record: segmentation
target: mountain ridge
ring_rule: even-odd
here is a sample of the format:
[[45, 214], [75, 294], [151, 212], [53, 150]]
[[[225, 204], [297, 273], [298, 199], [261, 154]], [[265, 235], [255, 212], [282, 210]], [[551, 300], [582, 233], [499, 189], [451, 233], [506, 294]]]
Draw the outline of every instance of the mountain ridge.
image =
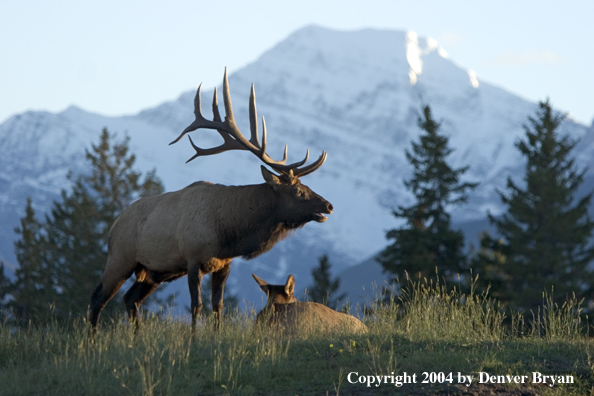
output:
[[[249, 129], [247, 104], [251, 82], [255, 84], [259, 117], [265, 115], [268, 132], [268, 152], [274, 158], [281, 158], [285, 142], [289, 145], [289, 162], [301, 159], [308, 148], [314, 158], [324, 149], [329, 158], [321, 169], [303, 179], [304, 183], [334, 204], [335, 212], [325, 224], [309, 224], [290, 238], [280, 243], [270, 252], [249, 262], [235, 260], [229, 283], [234, 292], [251, 301], [261, 301], [259, 289], [250, 282], [252, 272], [272, 283], [283, 281], [290, 272], [296, 275], [298, 288], [305, 288], [311, 281], [310, 271], [321, 254], [329, 253], [335, 274], [365, 260], [385, 246], [384, 231], [399, 225], [389, 210], [399, 205], [408, 205], [412, 199], [401, 183], [411, 172], [403, 152], [420, 133], [416, 123], [421, 104], [429, 104], [455, 150], [451, 157], [453, 167], [471, 165], [464, 180], [481, 182], [466, 206], [452, 209], [453, 218], [458, 224], [483, 219], [487, 210], [497, 215], [502, 209], [494, 188], [504, 188], [507, 176], [521, 174], [523, 162], [513, 143], [523, 135], [522, 126], [535, 111], [536, 105], [489, 83], [454, 62], [435, 40], [418, 36], [415, 32], [368, 29], [352, 32], [339, 32], [317, 26], [308, 26], [294, 33], [243, 68], [228, 75], [235, 118], [245, 135]], [[73, 106], [60, 113], [29, 112], [11, 117], [0, 126], [0, 147], [10, 154], [0, 159], [0, 212], [4, 224], [0, 229], [0, 258], [14, 264], [13, 230], [24, 213], [25, 197], [30, 195], [38, 213], [45, 213], [62, 188], [68, 188], [66, 174], [71, 169], [85, 169], [84, 148], [96, 141], [102, 128], [129, 135], [131, 151], [137, 155], [137, 167], [144, 172], [156, 167], [168, 191], [177, 190], [200, 179], [228, 185], [262, 183], [258, 159], [248, 153], [225, 153], [184, 163], [194, 152], [185, 139], [172, 146], [167, 146], [193, 119], [193, 91], [187, 91], [175, 99], [131, 115], [116, 117], [101, 116]], [[581, 140], [576, 151], [579, 166], [587, 165], [594, 154], [594, 129], [566, 120], [561, 131]], [[216, 131], [200, 131], [192, 133], [192, 138], [199, 147], [217, 146], [221, 140]], [[202, 95], [204, 115], [209, 118], [212, 90], [204, 88]], [[187, 295], [185, 280], [174, 288]]]

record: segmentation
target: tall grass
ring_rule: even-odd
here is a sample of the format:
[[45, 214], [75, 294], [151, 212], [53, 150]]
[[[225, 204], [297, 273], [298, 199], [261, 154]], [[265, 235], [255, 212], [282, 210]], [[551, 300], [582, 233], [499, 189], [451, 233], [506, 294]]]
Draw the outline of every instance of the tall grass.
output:
[[[576, 389], [586, 389], [593, 385], [594, 349], [580, 317], [581, 307], [574, 299], [559, 307], [545, 294], [542, 309], [529, 321], [513, 312], [507, 320], [499, 305], [486, 294], [463, 294], [438, 281], [422, 280], [408, 285], [398, 298], [377, 299], [363, 320], [368, 326], [368, 334], [316, 333], [307, 338], [291, 338], [273, 334], [269, 328], [254, 325], [254, 313], [234, 312], [226, 317], [220, 330], [214, 332], [214, 322], [210, 317], [203, 320], [193, 337], [186, 322], [161, 316], [145, 316], [138, 333], [124, 320], [113, 320], [102, 325], [93, 340], [87, 337], [87, 326], [83, 319], [65, 325], [55, 322], [18, 329], [7, 322], [0, 324], [0, 395], [162, 395], [231, 394], [250, 395], [273, 394], [349, 394], [355, 386], [345, 381], [345, 375], [354, 370], [379, 375], [403, 372], [440, 371], [463, 371], [469, 374], [483, 370], [525, 374], [534, 369], [574, 373], [581, 379]], [[549, 367], [551, 360], [562, 366]]]
[[502, 340], [507, 335], [503, 324], [505, 316], [498, 302], [488, 297], [488, 291], [477, 295], [474, 286], [476, 279], [472, 284], [469, 294], [463, 294], [456, 287], [449, 289], [444, 282], [425, 279], [414, 281], [409, 279], [407, 285], [397, 288], [401, 291], [398, 297], [394, 297], [394, 289], [383, 292], [371, 305], [374, 318], [371, 326], [378, 327], [378, 331], [384, 331], [386, 327], [392, 328], [392, 332], [406, 336], [410, 341], [437, 340], [471, 343], [476, 342]]
[[583, 309], [580, 302], [574, 295], [573, 298], [567, 300], [560, 306], [553, 301], [553, 291], [550, 293], [543, 293], [543, 304], [538, 309], [536, 313], [532, 313], [533, 317], [530, 323], [530, 332], [532, 336], [539, 337], [543, 337], [551, 341], [561, 340], [566, 341], [580, 338], [583, 334], [584, 330], [588, 331], [589, 329], [587, 325], [588, 317], [583, 322], [581, 313]]

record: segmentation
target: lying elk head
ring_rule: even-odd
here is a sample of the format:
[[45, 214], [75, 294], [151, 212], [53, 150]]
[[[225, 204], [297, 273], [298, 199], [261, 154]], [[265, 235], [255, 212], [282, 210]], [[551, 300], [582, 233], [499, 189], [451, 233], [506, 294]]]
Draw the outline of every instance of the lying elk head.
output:
[[161, 284], [188, 274], [193, 328], [202, 307], [200, 295], [202, 276], [212, 272], [212, 307], [219, 319], [223, 308], [224, 285], [229, 274], [232, 258], [240, 256], [250, 259], [269, 250], [280, 240], [309, 221], [324, 222], [333, 210], [332, 205], [300, 182], [299, 178], [313, 172], [321, 167], [328, 155], [324, 151], [314, 163], [307, 165], [309, 150], [302, 161], [286, 165], [287, 145], [282, 160], [275, 161], [266, 154], [267, 138], [265, 121], [262, 117], [262, 144], [259, 140], [254, 89], [253, 84], [249, 101], [250, 139], [245, 138], [238, 128], [233, 113], [226, 70], [223, 85], [223, 96], [226, 115], [223, 121], [218, 110], [217, 94], [215, 89], [212, 106], [213, 120], [204, 119], [201, 110], [201, 85], [198, 89], [195, 100], [195, 120], [171, 144], [178, 142], [184, 135], [200, 128], [215, 129], [225, 141], [219, 146], [202, 150], [188, 138], [196, 153], [188, 162], [200, 156], [212, 155], [231, 150], [248, 150], [277, 173], [272, 172], [261, 166], [266, 183], [242, 186], [226, 186], [204, 182], [197, 182], [181, 190], [138, 200], [125, 210], [111, 229], [107, 263], [101, 282], [92, 294], [89, 321], [92, 327], [96, 325], [100, 312], [127, 279], [134, 273], [137, 280], [123, 298], [132, 321], [137, 318], [139, 304]]
[[254, 274], [252, 274], [253, 277], [267, 297], [267, 302], [266, 307], [269, 307], [274, 304], [286, 304], [295, 302], [298, 300], [294, 297], [295, 281], [293, 274], [289, 276], [285, 285], [271, 285]]

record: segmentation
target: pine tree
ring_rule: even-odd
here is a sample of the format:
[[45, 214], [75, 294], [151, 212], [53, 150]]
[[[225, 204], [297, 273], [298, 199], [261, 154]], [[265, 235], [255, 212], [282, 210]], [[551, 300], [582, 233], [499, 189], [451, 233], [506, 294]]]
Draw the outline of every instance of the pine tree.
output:
[[587, 267], [594, 259], [594, 247], [589, 243], [594, 229], [594, 223], [588, 213], [593, 192], [579, 199], [575, 195], [582, 182], [586, 169], [579, 170], [570, 155], [577, 142], [559, 134], [558, 129], [565, 116], [556, 113], [548, 101], [540, 102], [536, 117], [529, 116], [529, 124], [524, 126], [526, 137], [517, 142], [516, 146], [527, 160], [523, 187], [518, 185], [509, 177], [507, 181], [507, 193], [498, 191], [501, 200], [507, 207], [507, 212], [499, 218], [489, 214], [489, 220], [496, 228], [501, 238], [497, 239], [485, 234], [481, 242], [482, 250], [474, 261], [475, 266], [484, 282], [491, 283], [491, 294], [516, 309], [523, 310], [534, 309], [541, 305], [543, 292], [553, 293], [554, 302], [561, 303], [574, 292], [578, 299], [585, 298], [591, 301], [594, 288], [594, 275]]
[[48, 249], [47, 253], [49, 262], [55, 267], [56, 275], [55, 315], [60, 318], [67, 318], [71, 315], [81, 316], [86, 314], [86, 308], [89, 303], [90, 292], [98, 284], [107, 259], [106, 242], [102, 231], [106, 225], [97, 203], [80, 179], [74, 181], [70, 192], [62, 191], [61, 201], [54, 203], [51, 213], [47, 218], [45, 228], [47, 235]]
[[327, 305], [329, 308], [336, 309], [340, 301], [346, 297], [346, 292], [338, 296], [335, 295], [340, 287], [340, 280], [337, 278], [333, 281], [330, 273], [331, 265], [327, 253], [319, 257], [319, 266], [312, 269], [312, 274], [314, 281], [313, 285], [309, 289], [309, 295], [312, 301]]
[[[141, 183], [142, 174], [132, 169], [136, 158], [129, 153], [127, 137], [118, 143], [111, 143], [114, 137], [104, 128], [100, 137], [100, 142], [86, 151], [86, 157], [91, 166], [90, 174], [67, 176], [72, 184], [71, 191], [61, 191], [61, 200], [55, 202], [44, 223], [35, 222], [32, 210], [27, 209], [27, 213], [18, 232], [21, 238], [15, 244], [20, 267], [17, 271], [16, 303], [30, 302], [30, 295], [44, 296], [38, 300], [42, 307], [31, 306], [30, 312], [44, 312], [39, 317], [47, 317], [50, 312], [45, 308], [50, 300], [54, 306], [56, 317], [85, 316], [90, 294], [99, 282], [106, 263], [109, 231], [116, 219], [126, 207], [138, 198], [162, 192], [164, 187], [153, 171], [149, 172]], [[32, 277], [42, 279], [33, 285], [34, 293], [29, 292]], [[19, 275], [22, 279], [19, 284]]]
[[26, 202], [25, 217], [21, 218], [20, 225], [14, 231], [21, 236], [15, 243], [15, 250], [19, 267], [14, 274], [16, 278], [11, 289], [12, 300], [8, 305], [19, 324], [27, 324], [30, 320], [47, 319], [51, 310], [51, 306], [54, 302], [56, 278], [56, 268], [51, 261], [47, 260], [48, 246], [42, 223], [37, 220], [30, 196]]
[[465, 203], [468, 198], [467, 191], [475, 188], [479, 183], [462, 183], [459, 178], [467, 171], [468, 167], [453, 169], [446, 163], [447, 158], [453, 151], [448, 145], [448, 137], [439, 134], [440, 123], [433, 120], [430, 108], [427, 104], [422, 108], [423, 118], [419, 117], [418, 124], [423, 131], [418, 142], [411, 142], [413, 151], [405, 150], [406, 158], [413, 167], [413, 174], [410, 180], [405, 180], [403, 185], [414, 194], [415, 202], [411, 207], [400, 206], [392, 212], [395, 217], [405, 219], [406, 223], [403, 227], [390, 230], [386, 233], [386, 239], [395, 241], [381, 252], [378, 259], [384, 270], [394, 276], [393, 280], [406, 278], [407, 274], [428, 277], [434, 275], [437, 269], [439, 275], [451, 280], [466, 269], [466, 260], [463, 253], [464, 239], [462, 232], [451, 229], [451, 219], [447, 211], [451, 206]]
[[80, 181], [92, 195], [92, 199], [96, 202], [103, 221], [101, 232], [106, 243], [111, 226], [117, 217], [135, 200], [139, 198], [163, 193], [164, 188], [154, 169], [148, 172], [141, 184], [142, 173], [132, 170], [136, 159], [134, 154], [129, 154], [129, 137], [126, 136], [122, 142], [112, 143], [113, 136], [105, 129], [103, 129], [99, 144], [90, 146], [92, 151], [86, 150], [86, 158], [90, 163], [92, 171], [91, 175], [80, 175]]
[[8, 317], [9, 307], [8, 296], [12, 293], [13, 284], [10, 279], [5, 272], [5, 263], [0, 260], [0, 321], [4, 321]]

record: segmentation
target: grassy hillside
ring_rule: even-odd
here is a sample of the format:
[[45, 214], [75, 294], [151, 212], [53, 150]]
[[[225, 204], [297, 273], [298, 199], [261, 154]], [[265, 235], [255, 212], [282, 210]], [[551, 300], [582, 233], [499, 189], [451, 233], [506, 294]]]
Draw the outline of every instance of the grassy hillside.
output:
[[[236, 313], [227, 317], [220, 332], [214, 332], [211, 319], [202, 322], [193, 338], [188, 323], [156, 317], [145, 318], [138, 335], [123, 321], [104, 323], [97, 333], [94, 343], [88, 341], [85, 322], [80, 321], [64, 326], [55, 323], [18, 330], [6, 323], [0, 326], [0, 395], [309, 395], [436, 394], [487, 395], [499, 393], [522, 395], [587, 395], [594, 389], [594, 345], [579, 315], [579, 305], [570, 302], [561, 308], [545, 304], [529, 323], [518, 314], [503, 316], [495, 302], [484, 296], [462, 296], [439, 285], [421, 282], [396, 303], [376, 304], [364, 320], [370, 331], [365, 335], [312, 333], [299, 338], [277, 336], [253, 324], [254, 315]], [[486, 379], [521, 383], [477, 383]], [[533, 384], [533, 376], [542, 381], [546, 374], [548, 384]], [[468, 383], [468, 376], [474, 376], [472, 385], [459, 384], [463, 379]], [[393, 382], [407, 379], [409, 383], [397, 387]], [[556, 379], [554, 386], [547, 385]]]

